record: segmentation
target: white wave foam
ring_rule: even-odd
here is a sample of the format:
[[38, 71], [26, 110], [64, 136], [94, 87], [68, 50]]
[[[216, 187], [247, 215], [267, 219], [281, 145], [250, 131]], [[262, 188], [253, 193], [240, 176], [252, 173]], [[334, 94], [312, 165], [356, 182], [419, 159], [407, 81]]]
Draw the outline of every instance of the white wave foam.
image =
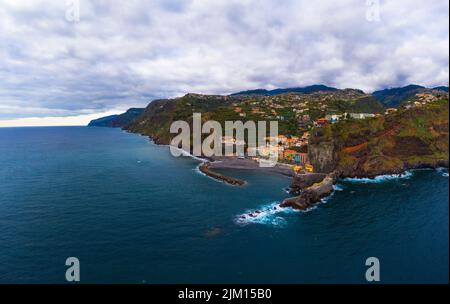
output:
[[193, 159], [197, 160], [203, 163], [208, 161], [204, 159], [193, 155], [190, 153], [184, 150], [177, 147], [166, 145], [170, 148], [172, 148], [180, 152], [182, 156], [189, 157]]
[[[325, 197], [320, 200], [320, 203], [324, 204], [328, 203], [328, 202], [334, 195], [336, 191], [333, 191], [332, 193]], [[318, 204], [314, 205], [317, 206], [317, 205]], [[343, 190], [338, 190], [341, 191]]]
[[437, 170], [436, 171], [442, 175], [444, 177], [449, 177], [449, 173], [448, 168], [440, 167], [435, 169]]
[[285, 219], [278, 215], [291, 213], [296, 211], [290, 208], [282, 208], [278, 202], [263, 205], [260, 209], [248, 210], [244, 213], [235, 217], [235, 223], [239, 225], [260, 224], [271, 225], [277, 227], [284, 227], [287, 223]]
[[203, 173], [200, 169], [200, 166], [203, 164], [201, 163], [197, 165], [194, 169], [195, 172], [212, 180], [216, 182], [226, 184], [226, 183], [222, 181], [207, 175], [208, 174]]
[[382, 183], [388, 181], [400, 179], [408, 179], [412, 177], [413, 173], [409, 171], [406, 171], [406, 172], [402, 174], [382, 175], [378, 176], [374, 178], [344, 178], [343, 181], [355, 183]]
[[338, 184], [334, 184], [336, 185], [333, 185], [333, 189], [336, 191], [343, 191], [344, 189], [343, 185]]

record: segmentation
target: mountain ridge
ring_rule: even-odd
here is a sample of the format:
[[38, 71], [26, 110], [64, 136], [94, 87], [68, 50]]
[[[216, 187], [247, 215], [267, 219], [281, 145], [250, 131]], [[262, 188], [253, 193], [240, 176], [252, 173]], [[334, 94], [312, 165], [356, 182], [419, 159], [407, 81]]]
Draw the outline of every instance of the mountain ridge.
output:
[[434, 90], [446, 92], [448, 93], [448, 87], [442, 86], [431, 88], [427, 88], [423, 86], [411, 84], [406, 86], [400, 87], [387, 88], [382, 90], [375, 91], [371, 94], [381, 102], [387, 107], [397, 107], [401, 105], [404, 101], [418, 93], [429, 92]]
[[270, 96], [282, 94], [287, 93], [303, 93], [308, 94], [321, 91], [335, 91], [339, 90], [339, 89], [321, 84], [313, 85], [304, 87], [282, 88], [277, 88], [272, 90], [260, 89], [246, 90], [235, 93], [230, 94], [230, 96], [247, 95], [261, 95]]

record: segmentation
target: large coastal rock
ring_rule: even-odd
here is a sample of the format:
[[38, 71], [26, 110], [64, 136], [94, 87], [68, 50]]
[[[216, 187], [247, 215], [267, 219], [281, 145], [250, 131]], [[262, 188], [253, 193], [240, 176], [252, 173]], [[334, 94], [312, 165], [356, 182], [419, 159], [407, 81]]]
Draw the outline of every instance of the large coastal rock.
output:
[[296, 194], [298, 194], [303, 190], [311, 186], [316, 183], [320, 183], [326, 176], [326, 174], [318, 173], [311, 173], [309, 174], [298, 174], [293, 177], [290, 188], [291, 189], [291, 193]]
[[284, 208], [289, 207], [295, 209], [302, 210], [306, 210], [312, 207], [321, 199], [331, 194], [334, 190], [333, 185], [335, 182], [335, 177], [331, 174], [325, 177], [320, 183], [316, 183], [302, 191], [299, 196], [291, 198], [285, 199], [279, 206]]

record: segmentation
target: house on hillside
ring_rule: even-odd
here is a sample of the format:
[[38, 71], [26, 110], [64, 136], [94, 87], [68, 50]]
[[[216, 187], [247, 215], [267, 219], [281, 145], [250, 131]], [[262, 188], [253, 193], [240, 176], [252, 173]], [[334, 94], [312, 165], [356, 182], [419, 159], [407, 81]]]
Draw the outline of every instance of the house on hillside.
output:
[[375, 117], [375, 114], [369, 113], [349, 113], [349, 116], [354, 119], [363, 119]]
[[387, 108], [385, 112], [386, 115], [391, 114], [397, 112], [397, 109], [395, 108]]
[[315, 126], [320, 127], [325, 125], [329, 123], [329, 121], [325, 118], [320, 118], [316, 120], [315, 125]]
[[339, 120], [343, 119], [344, 115], [333, 114], [329, 114], [325, 116], [325, 120], [326, 118], [329, 122], [334, 123], [338, 122]]
[[283, 135], [279, 135], [278, 137], [278, 141], [282, 143], [283, 145], [287, 143], [288, 138], [287, 137]]

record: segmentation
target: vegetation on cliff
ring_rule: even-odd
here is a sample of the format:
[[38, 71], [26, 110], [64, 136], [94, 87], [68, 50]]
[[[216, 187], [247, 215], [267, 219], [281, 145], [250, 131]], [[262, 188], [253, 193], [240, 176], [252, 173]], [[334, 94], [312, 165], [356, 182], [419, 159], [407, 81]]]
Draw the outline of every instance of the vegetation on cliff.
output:
[[416, 85], [408, 85], [408, 86], [397, 88], [391, 88], [373, 92], [372, 95], [387, 107], [397, 107], [401, 105], [405, 101], [417, 94], [424, 92], [437, 91], [448, 92], [448, 87], [443, 86], [432, 88], [434, 89], [428, 89], [422, 86]]
[[329, 165], [322, 171], [329, 172], [336, 170], [343, 177], [371, 177], [382, 174], [391, 173], [400, 173], [409, 168], [448, 166], [449, 154], [449, 105], [448, 98], [439, 99], [428, 104], [412, 107], [402, 107], [397, 112], [363, 120], [350, 119], [331, 125], [315, 129], [309, 145], [311, 161], [319, 167], [325, 163]]
[[169, 131], [172, 122], [180, 120], [192, 123], [192, 113], [201, 113], [203, 120], [214, 120], [220, 122], [223, 127], [225, 121], [270, 121], [277, 120], [279, 124], [279, 134], [301, 135], [306, 130], [299, 127], [302, 117], [307, 117], [311, 122], [328, 114], [341, 114], [346, 112], [361, 113], [384, 113], [384, 106], [373, 97], [359, 90], [348, 89], [342, 90], [330, 90], [309, 93], [284, 93], [271, 96], [249, 94], [224, 96], [212, 95], [188, 94], [179, 98], [153, 101], [146, 109], [144, 113], [136, 119], [126, 128], [130, 131], [150, 136], [158, 143], [168, 144], [172, 136]]
[[[425, 167], [448, 166], [449, 153], [448, 94], [444, 89], [428, 89], [416, 86], [379, 91], [371, 95], [355, 89], [336, 90], [328, 87], [323, 91], [316, 91], [320, 86], [310, 88], [311, 93], [284, 92], [274, 95], [270, 92], [266, 94], [238, 94], [229, 96], [189, 94], [179, 98], [152, 101], [142, 113], [130, 111], [118, 118], [94, 121], [91, 125], [124, 126], [128, 131], [149, 136], [159, 144], [169, 144], [174, 134], [170, 134], [170, 126], [174, 121], [181, 120], [192, 124], [192, 113], [202, 113], [202, 120], [214, 120], [220, 122], [223, 127], [225, 121], [279, 121], [279, 134], [300, 135], [307, 130], [301, 124], [305, 117], [313, 121], [328, 114], [359, 113], [377, 113], [376, 117], [363, 119], [348, 118], [335, 123], [312, 129], [308, 147], [308, 156], [316, 172], [328, 173], [337, 170], [341, 176], [369, 177], [387, 173], [399, 173], [409, 168]], [[394, 96], [396, 100], [402, 100], [398, 111], [390, 111], [386, 115], [384, 105], [378, 100], [381, 96]]]

